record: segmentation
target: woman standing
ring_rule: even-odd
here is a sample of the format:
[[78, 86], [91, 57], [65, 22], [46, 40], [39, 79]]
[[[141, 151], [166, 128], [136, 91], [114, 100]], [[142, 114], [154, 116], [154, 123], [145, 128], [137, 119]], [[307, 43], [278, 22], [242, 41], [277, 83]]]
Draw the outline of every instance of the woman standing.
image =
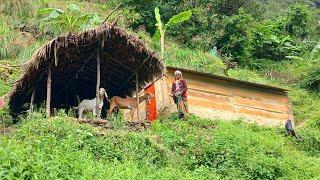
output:
[[178, 70], [174, 72], [175, 80], [172, 84], [172, 87], [171, 92], [174, 99], [174, 101], [177, 106], [179, 117], [182, 118], [186, 115], [189, 115], [187, 100], [187, 85], [186, 81], [182, 78], [182, 74], [181, 71]]

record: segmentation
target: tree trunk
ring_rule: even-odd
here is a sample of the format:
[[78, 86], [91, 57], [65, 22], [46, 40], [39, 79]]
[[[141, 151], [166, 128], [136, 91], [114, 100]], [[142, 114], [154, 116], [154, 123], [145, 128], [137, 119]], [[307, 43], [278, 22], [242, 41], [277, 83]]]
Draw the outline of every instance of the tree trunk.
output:
[[100, 80], [100, 60], [99, 55], [98, 53], [97, 62], [97, 76], [96, 91], [96, 116], [100, 118], [99, 113], [99, 102], [100, 104], [99, 100], [100, 102], [99, 96]]
[[47, 85], [47, 93], [46, 108], [46, 117], [49, 118], [51, 114], [51, 85], [52, 81], [51, 76], [51, 64], [49, 64], [48, 69]]

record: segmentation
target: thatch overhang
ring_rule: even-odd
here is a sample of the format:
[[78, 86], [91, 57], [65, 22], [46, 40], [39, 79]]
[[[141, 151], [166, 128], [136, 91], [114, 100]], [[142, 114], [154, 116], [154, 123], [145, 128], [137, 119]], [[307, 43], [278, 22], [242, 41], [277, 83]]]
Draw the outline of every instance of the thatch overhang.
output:
[[25, 110], [24, 105], [30, 102], [32, 92], [35, 90], [34, 104], [39, 104], [46, 100], [48, 68], [51, 65], [52, 79], [52, 84], [51, 107], [58, 108], [64, 108], [78, 105], [76, 95], [82, 99], [95, 97], [97, 76], [97, 58], [100, 57], [101, 81], [100, 87], [104, 87], [110, 97], [115, 95], [120, 96], [131, 96], [136, 89], [136, 73], [138, 76], [138, 85], [140, 90], [149, 82], [161, 75], [164, 67], [161, 61], [157, 57], [155, 53], [148, 50], [141, 40], [112, 25], [105, 24], [97, 28], [80, 33], [70, 33], [66, 35], [57, 37], [42, 46], [23, 67], [23, 72], [20, 79], [16, 81], [12, 89], [8, 94], [10, 111], [13, 116], [17, 115]]

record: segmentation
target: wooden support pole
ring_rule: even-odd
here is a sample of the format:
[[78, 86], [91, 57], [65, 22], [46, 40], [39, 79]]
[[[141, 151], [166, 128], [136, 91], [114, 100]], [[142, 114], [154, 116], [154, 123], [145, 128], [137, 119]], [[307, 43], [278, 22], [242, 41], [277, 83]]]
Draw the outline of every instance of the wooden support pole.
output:
[[99, 96], [100, 80], [100, 60], [99, 55], [98, 53], [97, 62], [97, 76], [96, 91], [96, 113], [97, 117], [99, 117], [100, 119], [99, 112], [99, 102], [100, 104], [99, 99], [100, 101]]
[[33, 108], [35, 95], [36, 92], [35, 87], [32, 92], [30, 103], [29, 115], [29, 119], [30, 118], [33, 112]]
[[136, 94], [137, 108], [137, 116], [138, 122], [140, 122], [139, 107], [139, 81], [138, 74], [136, 71]]
[[49, 64], [48, 69], [47, 84], [47, 92], [46, 107], [46, 117], [49, 118], [51, 114], [51, 85], [52, 81], [51, 72], [51, 64]]

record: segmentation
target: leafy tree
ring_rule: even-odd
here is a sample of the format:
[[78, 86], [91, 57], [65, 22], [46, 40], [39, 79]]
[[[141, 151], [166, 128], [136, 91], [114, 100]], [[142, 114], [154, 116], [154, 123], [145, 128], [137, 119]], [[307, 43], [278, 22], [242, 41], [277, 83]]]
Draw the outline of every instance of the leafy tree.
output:
[[192, 11], [190, 10], [182, 12], [176, 15], [172, 16], [166, 24], [163, 24], [161, 20], [161, 17], [158, 6], [155, 9], [155, 15], [157, 23], [156, 24], [157, 30], [155, 34], [155, 38], [158, 39], [159, 39], [160, 36], [161, 52], [161, 58], [164, 58], [164, 41], [165, 35], [167, 28], [175, 24], [176, 24], [189, 20], [192, 15]]
[[310, 11], [307, 5], [299, 4], [300, 3], [290, 6], [290, 7], [286, 15], [285, 23], [284, 26], [285, 30], [291, 35], [297, 37], [303, 38], [306, 37], [308, 29], [307, 26], [310, 19]]
[[213, 4], [213, 8], [215, 12], [221, 15], [225, 15], [229, 16], [237, 13], [240, 8], [244, 6], [247, 1], [248, 0], [211, 0], [212, 4]]
[[245, 64], [245, 60], [251, 55], [249, 55], [250, 47], [250, 37], [251, 39], [250, 28], [251, 28], [253, 23], [253, 19], [251, 15], [246, 13], [242, 10], [240, 10], [238, 14], [225, 19], [223, 28], [222, 35], [218, 36], [216, 43], [219, 50], [220, 48], [223, 54], [231, 54], [237, 62], [244, 65]]
[[64, 10], [57, 8], [46, 8], [38, 10], [37, 14], [40, 15], [48, 15], [40, 21], [40, 26], [44, 29], [48, 28], [53, 29], [55, 29], [59, 33], [67, 31], [71, 31], [84, 30], [88, 29], [102, 22], [102, 20], [100, 16], [96, 13], [91, 13], [81, 14], [79, 5], [74, 4], [69, 4]]
[[263, 59], [284, 60], [288, 56], [298, 56], [301, 51], [302, 47], [291, 38], [290, 35], [287, 35], [281, 32], [277, 26], [277, 24], [269, 21], [268, 22], [256, 25], [252, 30], [251, 51], [253, 58], [259, 59]]

